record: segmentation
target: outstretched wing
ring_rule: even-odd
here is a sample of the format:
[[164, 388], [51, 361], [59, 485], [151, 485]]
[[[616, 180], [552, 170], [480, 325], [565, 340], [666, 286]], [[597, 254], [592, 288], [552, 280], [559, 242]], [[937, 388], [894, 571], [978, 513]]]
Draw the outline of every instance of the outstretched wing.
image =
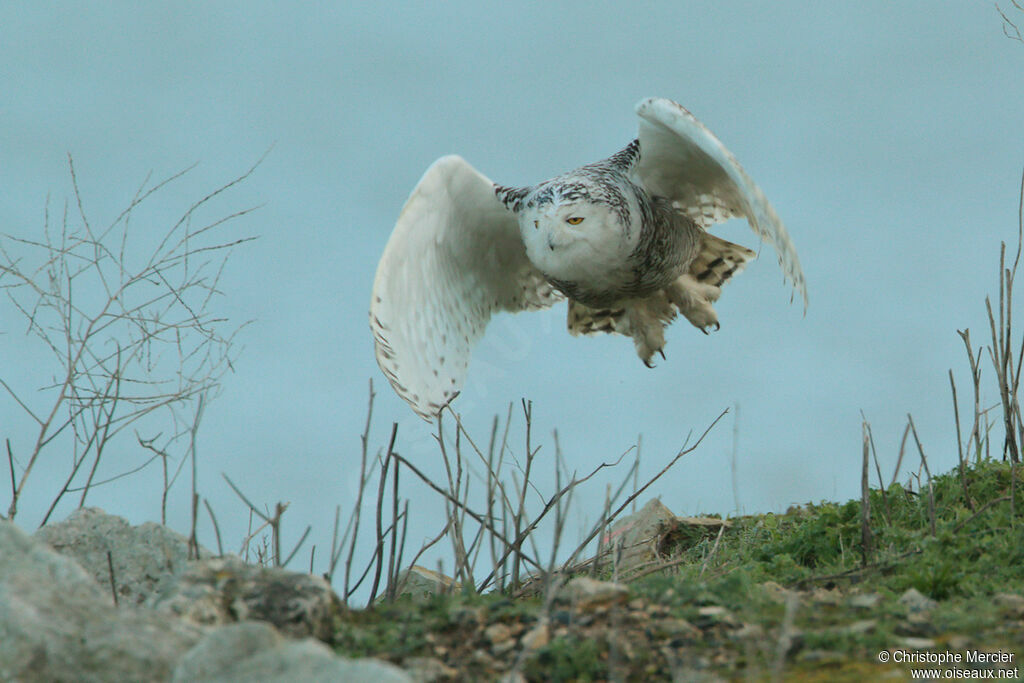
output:
[[494, 184], [457, 155], [440, 158], [428, 169], [405, 204], [379, 262], [372, 293], [369, 315], [377, 361], [397, 393], [424, 419], [433, 418], [463, 387], [472, 347], [481, 336], [493, 312], [501, 310], [516, 311], [546, 307], [562, 298], [528, 261], [515, 217], [496, 197]]
[[785, 227], [761, 190], [747, 174], [734, 157], [712, 133], [685, 108], [668, 99], [651, 98], [638, 102], [640, 157], [636, 172], [645, 187], [652, 194], [668, 198], [704, 228], [732, 217], [745, 217], [753, 230], [776, 249], [781, 270], [807, 306], [806, 286], [796, 250]]

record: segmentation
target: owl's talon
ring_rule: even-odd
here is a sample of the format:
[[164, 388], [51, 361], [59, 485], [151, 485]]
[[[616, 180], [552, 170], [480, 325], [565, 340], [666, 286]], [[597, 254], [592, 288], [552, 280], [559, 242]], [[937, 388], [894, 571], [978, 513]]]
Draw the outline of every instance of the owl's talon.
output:
[[658, 353], [660, 354], [663, 359], [663, 360], [667, 360], [667, 359], [662, 349], [658, 349]]
[[644, 364], [648, 368], [653, 369], [656, 367], [655, 364], [650, 361], [650, 359], [642, 359]]

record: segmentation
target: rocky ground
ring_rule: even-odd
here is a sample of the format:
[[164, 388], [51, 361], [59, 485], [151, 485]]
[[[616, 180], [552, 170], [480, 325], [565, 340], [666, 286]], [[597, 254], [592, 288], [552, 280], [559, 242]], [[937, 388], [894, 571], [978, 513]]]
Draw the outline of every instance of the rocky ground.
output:
[[96, 509], [84, 509], [29, 536], [12, 523], [0, 519], [0, 680], [29, 681], [336, 681], [763, 680], [903, 680], [911, 676], [910, 656], [958, 655], [962, 661], [944, 665], [949, 678], [1017, 677], [1024, 650], [1024, 520], [1020, 519], [1015, 470], [1001, 463], [981, 463], [965, 474], [936, 477], [930, 498], [897, 487], [871, 492], [870, 547], [865, 551], [860, 501], [800, 506], [782, 515], [760, 515], [729, 520], [678, 518], [656, 500], [612, 529], [605, 541], [618, 545], [617, 561], [590, 576], [556, 577], [510, 595], [471, 595], [432, 572], [417, 567], [399, 599], [364, 610], [346, 609], [323, 578], [246, 564], [234, 557], [190, 559], [186, 539], [154, 523], [136, 527]]
[[124, 519], [88, 507], [30, 537], [11, 522], [0, 520], [0, 681], [372, 681], [376, 683], [410, 680], [399, 667], [372, 659], [352, 660], [338, 656], [323, 641], [330, 642], [341, 607], [331, 588], [319, 577], [247, 565], [235, 558], [188, 560], [187, 539], [156, 524], [131, 527]]
[[[349, 615], [339, 633], [338, 647], [347, 652], [373, 652], [407, 669], [418, 680], [666, 680], [709, 681], [732, 680], [904, 680], [911, 667], [897, 662], [879, 663], [878, 653], [954, 651], [1007, 652], [1014, 658], [998, 667], [1013, 670], [1024, 652], [1024, 594], [1004, 593], [994, 596], [985, 610], [986, 629], [974, 631], [949, 628], [952, 615], [972, 608], [968, 605], [943, 605], [911, 588], [898, 595], [836, 585], [791, 591], [769, 581], [742, 591], [751, 601], [747, 608], [732, 609], [709, 595], [695, 601], [670, 587], [633, 589], [614, 583], [575, 579], [550, 603], [540, 599], [514, 601], [502, 598], [452, 598], [391, 605]], [[981, 673], [993, 665], [974, 667]]]

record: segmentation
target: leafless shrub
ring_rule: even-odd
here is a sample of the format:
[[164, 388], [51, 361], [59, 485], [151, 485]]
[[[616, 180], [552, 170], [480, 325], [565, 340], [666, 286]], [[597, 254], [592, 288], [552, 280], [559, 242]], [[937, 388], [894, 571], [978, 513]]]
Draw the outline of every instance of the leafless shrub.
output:
[[[221, 377], [233, 364], [235, 336], [241, 328], [214, 314], [211, 306], [231, 250], [254, 237], [232, 239], [221, 236], [227, 224], [251, 212], [250, 208], [209, 217], [218, 197], [247, 179], [259, 164], [188, 206], [164, 231], [158, 245], [141, 261], [133, 256], [144, 236], [154, 234], [152, 227], [141, 233], [132, 222], [142, 207], [192, 169], [188, 169], [154, 184], [148, 176], [125, 208], [108, 226], [96, 227], [88, 216], [73, 162], [68, 158], [74, 202], [66, 203], [55, 221], [47, 204], [41, 239], [0, 235], [0, 289], [25, 324], [25, 336], [49, 351], [55, 368], [52, 381], [33, 393], [13, 384], [11, 376], [0, 376], [0, 387], [34, 424], [33, 444], [20, 454], [7, 441], [12, 493], [6, 516], [14, 519], [33, 470], [47, 452], [59, 450], [73, 454], [68, 475], [56, 494], [43, 523], [66, 494], [80, 493], [78, 505], [83, 506], [91, 489], [132, 473], [160, 458], [166, 465], [168, 449], [185, 439], [194, 464], [195, 429], [200, 418], [195, 406], [216, 395]], [[100, 482], [97, 478], [101, 461], [121, 431], [162, 410], [164, 424], [174, 425], [168, 435], [136, 439], [151, 456], [141, 465]], [[165, 480], [165, 494], [173, 480]]]
[[[533, 463], [539, 451], [532, 442], [532, 406], [524, 400], [523, 405], [525, 448], [522, 462], [511, 456], [518, 469], [510, 475], [511, 483], [494, 466], [494, 462], [504, 462], [507, 437], [501, 439], [502, 453], [495, 457], [493, 450], [497, 443], [498, 423], [492, 427], [489, 452], [485, 455], [466, 431], [458, 415], [452, 414], [456, 426], [453, 442], [449, 441], [442, 427], [438, 431], [438, 445], [449, 475], [447, 488], [437, 484], [414, 465], [398, 455], [393, 456], [447, 503], [448, 519], [444, 534], [460, 533], [462, 538], [451, 539], [455, 558], [453, 573], [465, 588], [479, 592], [496, 588], [516, 595], [538, 591], [550, 596], [559, 583], [557, 577], [592, 569], [601, 563], [603, 554], [614, 555], [599, 545], [598, 555], [583, 561], [578, 560], [608, 526], [650, 486], [684, 456], [696, 449], [707, 434], [728, 411], [723, 411], [692, 445], [689, 438], [680, 450], [658, 473], [618, 503], [635, 475], [635, 463], [615, 490], [609, 493], [605, 509], [579, 544], [559, 564], [557, 560], [567, 518], [567, 504], [574, 492], [603, 469], [619, 464], [628, 451], [613, 462], [601, 463], [583, 477], [565, 472], [559, 448], [553, 460], [555, 489], [553, 493], [543, 495], [532, 479], [535, 470]], [[486, 474], [480, 477], [486, 484], [485, 513], [478, 512], [469, 500], [463, 444], [468, 444], [478, 461], [486, 466]], [[532, 534], [545, 519], [551, 525], [552, 545], [545, 562]], [[475, 564], [482, 542], [492, 547], [489, 572], [474, 584]], [[536, 499], [539, 510], [531, 514], [530, 498]]]
[[[1024, 441], [1024, 421], [1021, 414], [1019, 395], [1021, 367], [1024, 363], [1024, 337], [1018, 342], [1014, 339], [1013, 316], [1013, 288], [1024, 245], [1024, 174], [1022, 174], [1018, 205], [1018, 225], [1017, 246], [1012, 265], [1007, 265], [1006, 242], [1000, 244], [998, 303], [994, 311], [991, 298], [986, 296], [985, 303], [989, 324], [990, 342], [986, 347], [994, 372], [998, 404], [984, 409], [981, 401], [982, 349], [975, 350], [972, 346], [969, 328], [958, 332], [962, 339], [967, 353], [973, 391], [973, 406], [970, 430], [964, 440], [955, 380], [951, 370], [950, 379], [956, 427], [958, 452], [962, 471], [966, 459], [972, 455], [976, 460], [981, 459], [983, 448], [987, 454], [990, 444], [990, 425], [988, 413], [997, 406], [1001, 409], [1001, 425], [1003, 429], [1003, 457], [1008, 459], [1015, 465], [1021, 461], [1021, 446]], [[964, 479], [964, 498], [973, 507]]]
[[273, 514], [269, 511], [262, 511], [248, 499], [227, 475], [222, 474], [223, 478], [249, 509], [251, 522], [253, 514], [264, 522], [253, 531], [250, 524], [250, 529], [243, 541], [239, 554], [248, 560], [249, 554], [249, 547], [253, 540], [267, 529], [270, 533], [269, 542], [263, 541], [263, 547], [257, 549], [257, 559], [259, 564], [268, 566], [283, 567], [287, 566], [307, 539], [312, 527], [308, 525], [299, 540], [287, 556], [283, 555], [281, 546], [282, 540], [281, 521], [290, 504], [279, 502], [275, 504]]

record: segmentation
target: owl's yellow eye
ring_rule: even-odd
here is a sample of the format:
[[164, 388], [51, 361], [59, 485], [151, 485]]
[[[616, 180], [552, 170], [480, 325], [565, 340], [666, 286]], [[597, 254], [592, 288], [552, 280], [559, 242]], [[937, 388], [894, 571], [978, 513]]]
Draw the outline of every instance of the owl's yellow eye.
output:
[[574, 216], [567, 219], [565, 221], [571, 225], [578, 225], [584, 220], [583, 217]]

